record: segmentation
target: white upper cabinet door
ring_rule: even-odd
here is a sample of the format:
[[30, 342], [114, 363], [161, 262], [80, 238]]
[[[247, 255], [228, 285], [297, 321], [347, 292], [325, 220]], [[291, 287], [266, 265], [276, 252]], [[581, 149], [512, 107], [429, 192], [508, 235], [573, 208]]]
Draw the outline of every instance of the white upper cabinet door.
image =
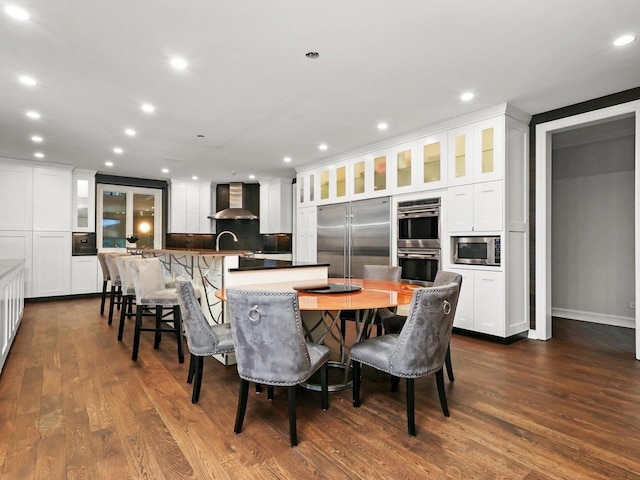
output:
[[502, 190], [503, 182], [501, 181], [474, 184], [473, 205], [473, 218], [474, 220], [473, 231], [478, 232], [501, 231], [503, 227], [503, 197]]
[[449, 170], [448, 182], [449, 186], [469, 184], [474, 182], [473, 171], [474, 131], [473, 124], [448, 131], [448, 172]]
[[417, 142], [416, 182], [417, 190], [424, 190], [441, 188], [447, 185], [447, 157], [448, 146], [447, 141], [448, 137], [446, 132], [436, 135], [432, 135]]
[[349, 193], [348, 189], [349, 183], [349, 161], [343, 161], [331, 166], [330, 173], [330, 199], [334, 202], [343, 202], [349, 200]]
[[72, 232], [95, 232], [95, 171], [74, 169], [72, 176], [73, 187], [72, 222]]
[[494, 181], [502, 179], [504, 158], [504, 117], [498, 117], [474, 124], [474, 163], [473, 167], [474, 175], [474, 182]]
[[201, 217], [200, 204], [200, 188], [196, 185], [187, 185], [186, 194], [186, 206], [185, 210], [186, 222], [186, 233], [200, 233], [200, 221]]
[[390, 167], [393, 193], [398, 194], [406, 193], [414, 191], [416, 187], [416, 178], [417, 164], [416, 143], [409, 143], [407, 144], [399, 145], [393, 148], [390, 153]]
[[199, 186], [199, 202], [200, 206], [199, 223], [199, 233], [207, 234], [214, 232], [213, 225], [214, 221], [208, 218], [214, 211], [212, 207], [212, 193], [211, 184]]
[[358, 199], [369, 198], [373, 195], [373, 157], [369, 156], [362, 156], [350, 160], [350, 177], [351, 179], [349, 192], [352, 200]]
[[72, 195], [72, 173], [68, 171], [53, 169], [35, 168], [33, 172], [33, 231], [71, 231]]
[[448, 201], [446, 214], [448, 229], [450, 233], [465, 232], [469, 232], [473, 231], [474, 221], [474, 190], [473, 185], [465, 185], [448, 189]]
[[170, 187], [170, 233], [187, 233], [186, 210], [186, 196], [187, 186], [184, 184], [176, 183], [172, 183]]
[[9, 165], [0, 165], [0, 230], [19, 231], [29, 231], [33, 229], [33, 169], [28, 167]]
[[291, 183], [291, 179], [281, 178], [274, 178], [260, 185], [260, 234], [292, 233], [292, 216], [293, 208]]

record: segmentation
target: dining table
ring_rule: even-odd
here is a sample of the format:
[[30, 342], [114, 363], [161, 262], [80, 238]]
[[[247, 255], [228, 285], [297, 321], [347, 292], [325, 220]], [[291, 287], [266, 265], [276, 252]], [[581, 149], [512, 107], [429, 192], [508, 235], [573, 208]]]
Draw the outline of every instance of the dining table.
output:
[[[421, 286], [408, 283], [369, 279], [359, 279], [329, 278], [328, 283], [320, 285], [311, 283], [291, 282], [278, 282], [266, 284], [243, 285], [240, 289], [262, 291], [297, 291], [299, 308], [303, 316], [303, 323], [308, 338], [318, 343], [324, 343], [330, 335], [337, 343], [339, 348], [340, 360], [328, 362], [330, 368], [341, 369], [344, 373], [339, 382], [332, 383], [329, 387], [329, 391], [337, 391], [352, 387], [349, 378], [349, 360], [346, 353], [350, 346], [347, 342], [345, 333], [340, 330], [340, 312], [344, 310], [352, 310], [356, 312], [356, 330], [355, 343], [368, 336], [370, 328], [378, 310], [386, 308], [393, 309], [410, 303], [415, 289]], [[319, 385], [312, 381], [301, 385], [311, 390], [319, 390]], [[215, 293], [219, 299], [226, 302], [226, 290], [222, 289]], [[306, 318], [304, 312], [316, 312], [320, 315]]]

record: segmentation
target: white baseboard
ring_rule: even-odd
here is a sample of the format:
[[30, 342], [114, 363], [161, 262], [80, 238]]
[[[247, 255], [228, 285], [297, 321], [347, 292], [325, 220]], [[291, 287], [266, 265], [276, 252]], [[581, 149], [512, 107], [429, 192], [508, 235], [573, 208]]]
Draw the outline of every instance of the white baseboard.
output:
[[552, 316], [557, 317], [602, 324], [630, 328], [635, 328], [636, 324], [634, 317], [627, 317], [590, 312], [579, 311], [575, 310], [559, 308], [552, 308]]

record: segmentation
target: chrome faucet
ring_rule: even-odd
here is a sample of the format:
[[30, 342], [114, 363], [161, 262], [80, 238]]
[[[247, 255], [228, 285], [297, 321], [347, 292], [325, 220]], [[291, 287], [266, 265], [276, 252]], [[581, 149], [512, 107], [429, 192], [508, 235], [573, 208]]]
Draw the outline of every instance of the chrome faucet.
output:
[[233, 232], [229, 231], [223, 231], [219, 233], [216, 238], [216, 251], [219, 251], [219, 247], [220, 237], [225, 234], [228, 234], [232, 236], [234, 241], [234, 242], [238, 242], [238, 238], [237, 237]]

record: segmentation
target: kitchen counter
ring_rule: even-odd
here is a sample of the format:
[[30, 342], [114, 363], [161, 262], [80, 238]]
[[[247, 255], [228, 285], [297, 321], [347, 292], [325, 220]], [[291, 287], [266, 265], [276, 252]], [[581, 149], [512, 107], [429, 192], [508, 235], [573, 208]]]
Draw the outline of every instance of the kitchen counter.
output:
[[266, 259], [244, 258], [240, 258], [239, 261], [238, 267], [233, 268], [229, 268], [229, 272], [242, 271], [262, 270], [271, 269], [297, 268], [320, 267], [327, 267], [330, 265], [325, 263], [321, 264], [314, 263], [294, 262], [287, 260]]
[[219, 256], [223, 257], [228, 256], [235, 256], [244, 257], [251, 256], [253, 252], [245, 250], [228, 250], [202, 249], [172, 248], [170, 249], [155, 249], [141, 248], [143, 249], [130, 248], [136, 252], [140, 252], [144, 255], [145, 253], [164, 254], [174, 254], [198, 256], [202, 255], [213, 256]]

